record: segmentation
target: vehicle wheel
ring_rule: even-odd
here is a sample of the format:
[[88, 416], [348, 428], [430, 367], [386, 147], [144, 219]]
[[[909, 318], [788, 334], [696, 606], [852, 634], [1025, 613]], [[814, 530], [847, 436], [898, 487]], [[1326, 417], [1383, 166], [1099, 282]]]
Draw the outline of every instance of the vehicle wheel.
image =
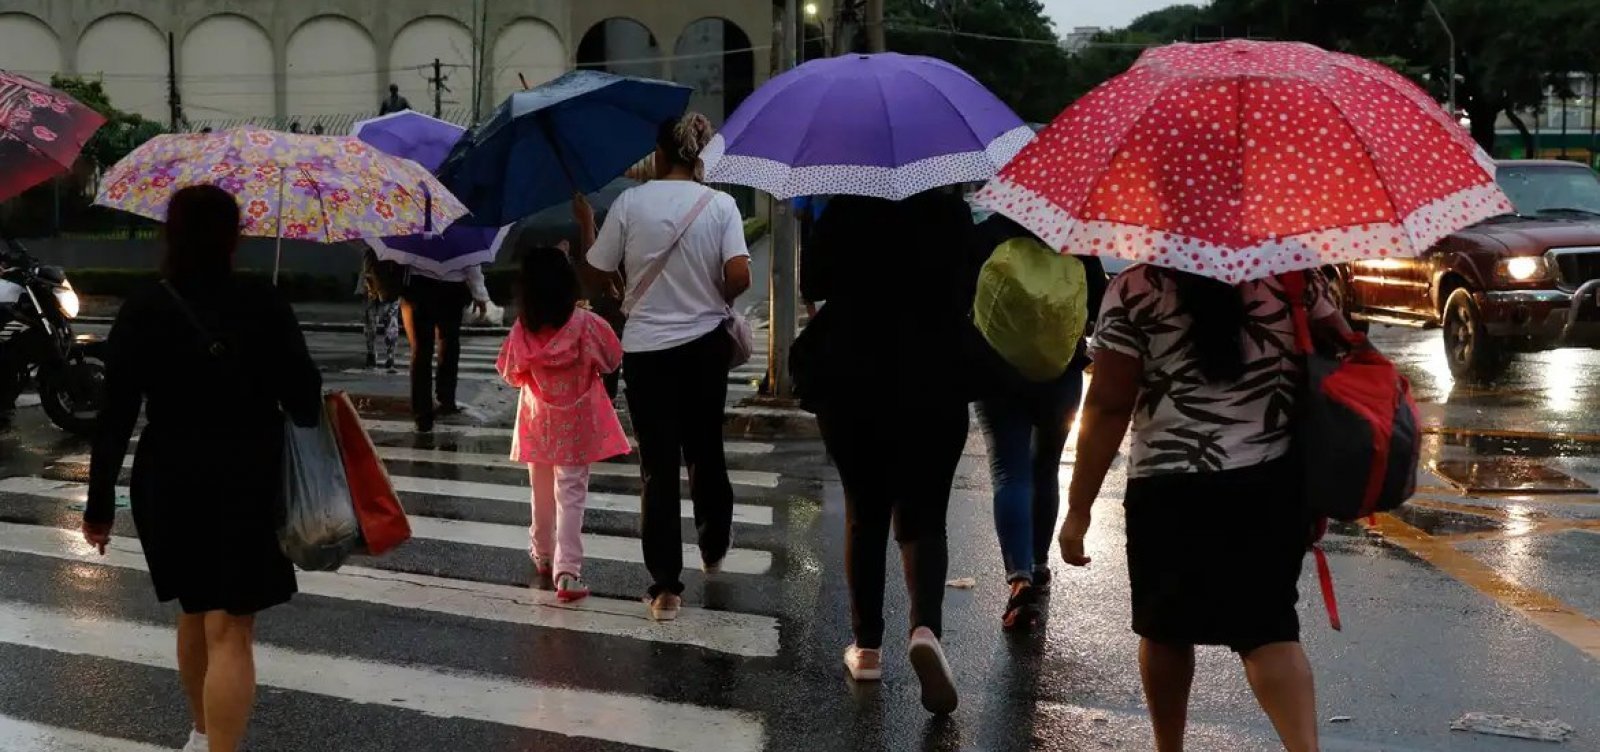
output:
[[1491, 381], [1501, 375], [1509, 364], [1511, 357], [1502, 346], [1488, 335], [1480, 312], [1469, 290], [1462, 288], [1452, 292], [1445, 303], [1442, 320], [1442, 331], [1448, 365], [1455, 378], [1472, 382]]
[[93, 438], [104, 398], [105, 366], [99, 360], [86, 358], [77, 363], [70, 364], [64, 374], [39, 374], [39, 392], [43, 408], [51, 421], [64, 431], [85, 438]]

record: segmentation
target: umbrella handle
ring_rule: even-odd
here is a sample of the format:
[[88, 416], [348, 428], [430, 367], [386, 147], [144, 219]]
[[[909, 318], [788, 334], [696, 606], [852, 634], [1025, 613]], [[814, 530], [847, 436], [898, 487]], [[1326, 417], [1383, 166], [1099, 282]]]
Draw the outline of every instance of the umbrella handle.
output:
[[287, 177], [281, 169], [279, 173], [280, 183], [276, 222], [276, 235], [274, 267], [272, 281], [274, 287], [278, 286], [281, 266], [283, 234], [283, 214]]

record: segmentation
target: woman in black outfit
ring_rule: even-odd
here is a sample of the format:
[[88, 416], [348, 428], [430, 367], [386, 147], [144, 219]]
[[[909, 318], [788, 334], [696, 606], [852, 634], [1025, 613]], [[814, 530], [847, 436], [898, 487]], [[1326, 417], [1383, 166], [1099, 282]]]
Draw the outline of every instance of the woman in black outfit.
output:
[[854, 197], [834, 197], [816, 227], [814, 254], [824, 258], [812, 269], [828, 276], [814, 281], [827, 289], [827, 304], [812, 321], [806, 336], [815, 347], [817, 387], [806, 398], [816, 408], [824, 442], [839, 472], [846, 498], [846, 572], [850, 589], [855, 640], [843, 657], [851, 676], [858, 681], [880, 680], [886, 545], [891, 526], [899, 546], [911, 603], [909, 657], [922, 685], [922, 704], [933, 713], [950, 713], [956, 708], [957, 694], [939, 642], [947, 565], [946, 514], [953, 477], [968, 435], [968, 403], [972, 395], [966, 344], [978, 337], [968, 318], [976, 282], [970, 210], [956, 194], [932, 191], [900, 202]]
[[159, 601], [179, 601], [178, 664], [195, 725], [187, 750], [231, 752], [241, 744], [254, 699], [253, 618], [262, 609], [286, 602], [296, 590], [295, 574], [276, 541], [285, 409], [301, 425], [315, 425], [319, 415], [321, 380], [290, 306], [269, 286], [235, 278], [231, 269], [239, 238], [239, 211], [233, 196], [210, 185], [179, 190], [170, 203], [166, 228], [165, 283], [133, 294], [120, 310], [107, 344], [107, 404], [93, 449], [89, 494], [83, 526], [86, 539], [103, 552], [113, 530], [115, 486], [142, 406], [149, 421], [140, 440], [132, 474], [132, 515]]

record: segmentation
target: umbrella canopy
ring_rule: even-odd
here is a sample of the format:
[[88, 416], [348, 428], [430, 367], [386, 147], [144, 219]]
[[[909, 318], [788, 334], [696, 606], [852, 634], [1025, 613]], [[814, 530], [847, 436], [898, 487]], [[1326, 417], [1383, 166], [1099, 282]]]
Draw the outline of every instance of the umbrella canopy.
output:
[[470, 224], [499, 227], [508, 224], [571, 199], [574, 192], [590, 193], [601, 189], [653, 149], [660, 122], [681, 116], [687, 106], [692, 89], [677, 84], [585, 70], [572, 72], [533, 90], [515, 93], [461, 142], [439, 171], [442, 180], [471, 210]]
[[[446, 275], [470, 266], [493, 263], [509, 228], [477, 227], [458, 222], [439, 234], [412, 235], [368, 240], [380, 258], [441, 275]], [[352, 129], [352, 135], [385, 153], [416, 162], [428, 170], [437, 170], [466, 132], [466, 128], [413, 111], [407, 110], [356, 123]]]
[[739, 107], [703, 154], [708, 181], [748, 185], [783, 199], [806, 195], [849, 194], [897, 200], [940, 186], [988, 180], [1033, 138], [1033, 131], [1001, 101], [964, 71], [942, 60], [891, 54], [854, 55], [811, 61], [766, 83]]
[[89, 139], [105, 122], [104, 117], [61, 92], [23, 77], [0, 71], [0, 166], [0, 201], [11, 198], [71, 168]]
[[1421, 89], [1380, 64], [1302, 44], [1233, 41], [1202, 45], [1179, 44], [1146, 52], [1130, 71], [1102, 85], [1071, 106], [977, 196], [978, 203], [1009, 216], [1059, 250], [1157, 264], [1234, 283], [1363, 258], [1418, 255], [1449, 233], [1512, 208], [1494, 181], [1494, 163], [1447, 113]]
[[359, 121], [352, 126], [351, 135], [387, 154], [416, 162], [431, 172], [437, 170], [466, 132], [466, 128], [411, 110], [406, 110], [371, 119]]
[[414, 162], [390, 156], [352, 137], [287, 134], [248, 127], [214, 134], [159, 135], [109, 170], [96, 203], [162, 221], [172, 195], [183, 186], [212, 183], [234, 195], [243, 207], [243, 234], [330, 243], [366, 238], [416, 234], [443, 230], [467, 211], [431, 174]]

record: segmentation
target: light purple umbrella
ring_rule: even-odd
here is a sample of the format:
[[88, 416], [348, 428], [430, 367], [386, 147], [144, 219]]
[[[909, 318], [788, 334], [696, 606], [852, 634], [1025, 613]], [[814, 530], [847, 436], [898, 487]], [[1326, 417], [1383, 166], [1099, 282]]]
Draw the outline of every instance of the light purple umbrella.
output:
[[739, 107], [703, 154], [707, 181], [751, 186], [781, 199], [812, 195], [862, 195], [897, 200], [940, 186], [988, 180], [1034, 137], [1031, 129], [991, 92], [961, 69], [938, 59], [892, 54], [854, 55], [811, 61], [766, 83]]
[[[510, 227], [488, 228], [458, 224], [449, 226], [443, 234], [417, 235], [368, 240], [380, 258], [441, 275], [448, 274], [471, 266], [493, 263]], [[351, 134], [382, 152], [412, 160], [432, 171], [437, 169], [466, 131], [463, 127], [410, 110], [355, 123]]]

